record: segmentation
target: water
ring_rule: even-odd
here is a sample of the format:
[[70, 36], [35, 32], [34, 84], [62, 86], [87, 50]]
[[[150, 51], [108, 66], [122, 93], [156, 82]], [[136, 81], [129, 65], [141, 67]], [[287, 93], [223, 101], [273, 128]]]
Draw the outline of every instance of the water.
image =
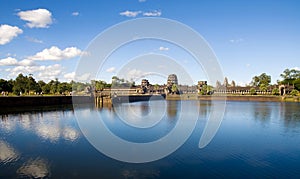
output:
[[[115, 108], [105, 108], [97, 109], [91, 106], [86, 106], [74, 109], [69, 106], [55, 109], [41, 109], [30, 112], [19, 111], [15, 113], [6, 114], [2, 111], [2, 118], [0, 122], [0, 178], [111, 178], [188, 178], [213, 177], [217, 178], [224, 177], [239, 178], [243, 177], [300, 178], [300, 103], [241, 102], [227, 102], [226, 111], [221, 125], [216, 135], [210, 143], [203, 149], [198, 148], [200, 138], [214, 103], [202, 101], [199, 105], [196, 101], [156, 101], [151, 103], [143, 102], [124, 104]], [[157, 161], [140, 164], [122, 162], [112, 159], [101, 153], [90, 144], [81, 131], [76, 119], [77, 113], [87, 117], [98, 116], [115, 135], [125, 140], [139, 143], [155, 141], [171, 132], [177, 124], [180, 117], [187, 123], [191, 122], [191, 111], [181, 110], [185, 107], [192, 109], [198, 108], [200, 113], [195, 129], [184, 145], [170, 155]], [[148, 119], [146, 128], [137, 128], [128, 126], [129, 123], [139, 126], [139, 116], [146, 116], [151, 115], [157, 116]], [[124, 119], [120, 121], [119, 115], [123, 115]], [[87, 124], [93, 120], [85, 119]], [[93, 132], [93, 127], [87, 132]]]

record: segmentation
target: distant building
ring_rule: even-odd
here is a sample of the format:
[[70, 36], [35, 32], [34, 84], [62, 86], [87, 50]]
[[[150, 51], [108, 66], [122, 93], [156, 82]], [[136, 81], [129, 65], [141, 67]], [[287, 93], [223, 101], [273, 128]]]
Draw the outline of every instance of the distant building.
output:
[[167, 85], [168, 87], [172, 87], [173, 84], [178, 85], [178, 80], [176, 74], [171, 74], [168, 76]]
[[[170, 74], [168, 77], [167, 81], [167, 85], [165, 89], [165, 93], [168, 94], [172, 94], [170, 93], [175, 94], [173, 93], [178, 94], [180, 93], [180, 90], [177, 88], [179, 87], [178, 84], [178, 79], [176, 75], [177, 74]], [[174, 87], [175, 84], [175, 89]]]
[[142, 79], [141, 83], [140, 88], [137, 89], [137, 93], [143, 94], [148, 93], [151, 85], [150, 84], [148, 80], [146, 79]]

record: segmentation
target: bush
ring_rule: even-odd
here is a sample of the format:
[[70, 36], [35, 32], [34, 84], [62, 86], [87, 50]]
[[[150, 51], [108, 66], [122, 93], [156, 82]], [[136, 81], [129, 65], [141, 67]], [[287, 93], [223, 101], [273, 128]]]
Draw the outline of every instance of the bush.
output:
[[291, 91], [290, 95], [295, 96], [297, 96], [299, 93], [299, 91], [298, 91], [294, 89], [294, 90]]
[[275, 95], [279, 95], [280, 93], [279, 94], [279, 89], [278, 88], [274, 88], [272, 91], [272, 94]]
[[250, 95], [257, 95], [255, 88], [251, 88], [250, 91]]

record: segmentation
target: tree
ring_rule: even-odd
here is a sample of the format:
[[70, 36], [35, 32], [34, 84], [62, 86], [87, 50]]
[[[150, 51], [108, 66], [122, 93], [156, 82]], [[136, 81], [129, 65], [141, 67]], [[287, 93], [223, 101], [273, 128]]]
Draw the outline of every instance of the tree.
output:
[[175, 93], [176, 95], [178, 92], [178, 88], [176, 84], [173, 84], [171, 89], [173, 94]]
[[267, 87], [266, 84], [261, 84], [259, 88], [260, 88], [260, 91], [265, 92], [267, 91]]
[[274, 88], [272, 91], [272, 94], [275, 95], [279, 95], [280, 93], [279, 94], [279, 89], [278, 88]]
[[291, 91], [290, 95], [295, 96], [297, 96], [299, 93], [299, 91], [294, 89], [294, 90]]
[[300, 78], [300, 71], [295, 69], [290, 69], [292, 70], [288, 69], [285, 69], [283, 73], [280, 75], [284, 80], [289, 79], [295, 79]]
[[14, 94], [19, 95], [22, 93], [26, 93], [28, 91], [27, 86], [27, 76], [23, 76], [22, 72], [21, 74], [18, 75], [14, 82], [13, 91]]
[[157, 92], [159, 89], [159, 85], [157, 84], [154, 85], [154, 90]]
[[296, 90], [300, 91], [300, 78], [297, 79], [293, 81], [293, 82], [295, 89], [298, 89]]
[[41, 88], [43, 93], [46, 94], [50, 94], [51, 89], [51, 85], [48, 83], [49, 84], [44, 84], [46, 85], [42, 86], [42, 88]]
[[256, 95], [257, 94], [255, 88], [251, 88], [250, 91], [250, 95]]
[[7, 92], [12, 92], [12, 88], [13, 86], [10, 82], [3, 79], [0, 79], [0, 92], [4, 91]]
[[295, 89], [299, 91], [300, 89], [300, 71], [295, 69], [285, 69], [283, 73], [280, 75], [283, 80], [278, 82], [280, 83], [278, 84], [293, 85]]
[[31, 91], [36, 92], [40, 91], [39, 88], [39, 87], [35, 80], [32, 76], [31, 74], [27, 79], [27, 84], [26, 88], [28, 89], [28, 92], [30, 95]]
[[263, 84], [268, 87], [270, 85], [271, 81], [271, 76], [266, 74], [267, 73], [263, 73], [259, 76], [254, 76], [252, 79], [252, 83], [251, 81], [252, 86], [257, 87], [259, 87]]

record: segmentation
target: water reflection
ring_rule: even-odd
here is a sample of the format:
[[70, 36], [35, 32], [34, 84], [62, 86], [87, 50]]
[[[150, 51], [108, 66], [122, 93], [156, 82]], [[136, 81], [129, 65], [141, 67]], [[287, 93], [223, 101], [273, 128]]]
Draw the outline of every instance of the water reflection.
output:
[[178, 110], [179, 105], [177, 104], [181, 102], [179, 101], [169, 101], [167, 104], [167, 113], [169, 118], [173, 118], [177, 116], [177, 113], [179, 109]]
[[[8, 134], [13, 134], [18, 128], [23, 129], [25, 134], [29, 133], [33, 133], [45, 141], [49, 141], [55, 143], [62, 139], [69, 141], [74, 142], [80, 137], [80, 132], [72, 126], [76, 125], [76, 121], [72, 120], [68, 121], [68, 118], [74, 119], [74, 115], [72, 111], [55, 111], [53, 112], [45, 112], [37, 113], [35, 112], [31, 113], [8, 115], [2, 115], [2, 118], [0, 122], [0, 132], [2, 131]], [[61, 121], [62, 117], [66, 119], [66, 121]]]
[[145, 178], [158, 178], [160, 176], [160, 172], [157, 170], [145, 170], [147, 171], [143, 170], [144, 171], [138, 170], [133, 170], [135, 169], [131, 170], [127, 169], [122, 171], [122, 176], [127, 179], [128, 178], [134, 179]]
[[16, 125], [15, 121], [11, 120], [10, 120], [9, 116], [5, 116], [7, 115], [3, 116], [2, 115], [2, 119], [0, 123], [0, 128], [4, 130], [5, 132], [9, 133], [15, 130], [15, 125]]
[[[211, 143], [205, 149], [199, 149], [197, 145], [206, 121], [200, 121], [189, 140], [173, 154], [159, 161], [140, 165], [130, 164], [115, 161], [103, 155], [93, 148], [82, 135], [77, 125], [73, 111], [64, 111], [38, 112], [3, 115], [0, 121], [0, 178], [14, 178], [18, 177], [33, 178], [43, 178], [47, 177], [62, 178], [82, 177], [91, 178], [104, 178], [108, 176], [112, 178], [195, 178], [203, 177], [207, 178], [211, 177], [228, 178], [258, 177], [265, 176], [272, 178], [299, 178], [300, 157], [299, 153], [300, 147], [299, 141], [300, 125], [300, 104], [294, 103], [271, 103], [249, 102], [228, 102], [227, 114], [217, 134]], [[125, 112], [133, 108], [138, 115], [150, 115], [155, 110], [160, 109], [164, 111], [164, 119], [153, 128], [137, 130], [130, 128], [121, 122], [114, 110], [105, 107], [100, 110], [93, 108], [85, 108], [80, 111], [83, 118], [87, 118], [86, 123], [94, 124], [92, 118], [101, 116], [101, 118], [112, 132], [124, 139], [135, 142], [150, 142], [161, 138], [172, 130], [180, 117], [184, 117], [184, 121], [189, 122], [190, 115], [196, 106], [200, 112], [199, 119], [207, 119], [216, 102], [202, 101], [198, 104], [192, 101], [169, 101], [165, 103], [155, 102], [151, 105], [147, 103], [133, 103], [125, 106]], [[187, 109], [180, 115], [180, 109]], [[87, 132], [92, 132], [92, 127], [87, 129]], [[165, 105], [165, 110], [160, 106]]]
[[264, 126], [269, 122], [270, 122], [272, 112], [272, 108], [273, 110], [274, 108], [272, 105], [275, 103], [258, 103], [254, 105], [251, 106], [253, 106], [252, 111], [253, 109], [254, 119], [260, 121], [263, 126], [264, 124]]
[[[280, 114], [280, 118], [283, 119], [284, 127], [285, 125], [286, 130], [294, 129], [295, 128], [299, 128], [300, 126], [300, 112], [299, 114], [300, 108], [300, 103], [281, 103], [279, 112]], [[297, 132], [299, 131], [294, 131]]]
[[21, 177], [38, 178], [44, 178], [50, 176], [50, 168], [49, 164], [46, 160], [39, 158], [35, 158], [37, 159], [31, 159], [21, 166], [17, 171], [17, 172], [20, 176]]
[[19, 153], [11, 146], [9, 144], [2, 140], [0, 140], [0, 163], [6, 164], [12, 162], [17, 161], [19, 157]]
[[76, 130], [70, 127], [68, 127], [64, 129], [63, 132], [63, 137], [65, 140], [72, 141], [72, 142], [76, 141], [79, 136], [79, 132]]
[[42, 138], [48, 140], [52, 141], [50, 142], [55, 142], [59, 139], [60, 135], [60, 130], [59, 126], [48, 125], [44, 124], [41, 124], [36, 126], [36, 134]]

